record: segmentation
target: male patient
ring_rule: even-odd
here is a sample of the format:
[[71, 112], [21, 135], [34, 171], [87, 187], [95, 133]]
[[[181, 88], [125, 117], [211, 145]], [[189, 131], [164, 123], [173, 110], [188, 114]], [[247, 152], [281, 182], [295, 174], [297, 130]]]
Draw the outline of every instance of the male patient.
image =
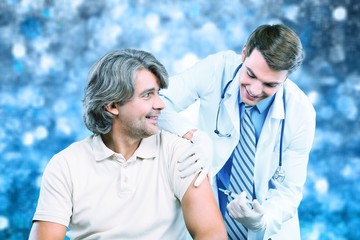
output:
[[187, 230], [194, 239], [228, 239], [222, 217], [216, 203], [208, 179], [196, 188], [194, 184], [197, 174], [186, 177], [182, 177], [179, 171], [180, 162], [194, 150], [190, 141], [163, 131], [159, 131], [158, 118], [161, 111], [165, 106], [158, 93], [161, 88], [166, 88], [168, 84], [168, 75], [163, 65], [148, 52], [130, 49], [111, 52], [102, 57], [90, 70], [83, 103], [84, 107], [84, 120], [87, 127], [94, 134], [83, 140], [74, 143], [53, 157], [46, 168], [43, 176], [39, 199], [29, 239], [64, 239], [65, 235], [72, 239], [185, 239]]

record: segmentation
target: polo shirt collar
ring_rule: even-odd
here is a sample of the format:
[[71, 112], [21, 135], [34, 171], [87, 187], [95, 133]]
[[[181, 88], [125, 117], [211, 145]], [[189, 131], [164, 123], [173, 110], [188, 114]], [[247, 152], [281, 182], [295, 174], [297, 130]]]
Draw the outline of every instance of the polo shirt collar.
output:
[[[154, 159], [156, 156], [157, 151], [156, 149], [157, 143], [159, 140], [159, 133], [143, 139], [134, 154], [137, 158], [146, 159]], [[115, 155], [115, 152], [107, 147], [104, 143], [100, 135], [93, 135], [92, 138], [91, 144], [94, 154], [94, 156], [96, 161], [100, 161], [111, 158], [111, 157]]]
[[104, 144], [102, 139], [100, 135], [93, 135], [92, 138], [91, 144], [94, 154], [95, 160], [98, 161], [104, 160], [114, 155], [114, 151], [113, 151], [110, 149]]
[[139, 146], [135, 152], [134, 155], [135, 156], [138, 158], [145, 159], [153, 159], [156, 157], [157, 153], [157, 146], [159, 143], [160, 136], [159, 133], [158, 133], [146, 138], [143, 138]]

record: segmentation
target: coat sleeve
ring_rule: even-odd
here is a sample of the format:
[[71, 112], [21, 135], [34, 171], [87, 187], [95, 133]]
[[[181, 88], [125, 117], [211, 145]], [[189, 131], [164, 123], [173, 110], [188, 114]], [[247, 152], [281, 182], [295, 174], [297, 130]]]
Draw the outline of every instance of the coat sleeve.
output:
[[[183, 72], [170, 78], [169, 83], [169, 87], [166, 89], [162, 89], [160, 93], [166, 105], [165, 109], [162, 112], [159, 121], [160, 127], [163, 129], [176, 134], [182, 136], [191, 129], [198, 128], [196, 121], [194, 122], [178, 113], [186, 109], [197, 101], [207, 101], [208, 98], [213, 97], [213, 91], [219, 91], [217, 88], [221, 85], [222, 77], [226, 64], [229, 64], [229, 54], [236, 56], [235, 53], [227, 51], [228, 52], [220, 52], [209, 56], [198, 62], [194, 66]], [[198, 116], [189, 116], [195, 118]]]

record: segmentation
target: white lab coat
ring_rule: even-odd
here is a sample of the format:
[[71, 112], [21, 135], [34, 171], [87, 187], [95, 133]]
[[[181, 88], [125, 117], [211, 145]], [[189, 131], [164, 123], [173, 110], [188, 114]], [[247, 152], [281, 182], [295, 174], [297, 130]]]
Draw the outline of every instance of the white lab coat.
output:
[[[254, 179], [257, 199], [263, 206], [267, 219], [267, 227], [265, 231], [259, 232], [249, 231], [248, 239], [293, 239], [300, 239], [300, 231], [297, 210], [302, 198], [302, 191], [306, 178], [308, 159], [314, 136], [315, 128], [315, 110], [306, 96], [291, 80], [287, 79], [284, 85], [286, 92], [286, 114], [283, 149], [283, 168], [286, 173], [285, 180], [281, 183], [272, 180], [277, 189], [269, 189], [268, 185], [279, 163], [279, 145], [281, 125], [281, 121], [284, 117], [283, 96], [283, 88], [278, 91], [267, 115], [258, 141], [255, 160]], [[239, 86], [238, 75], [229, 86], [225, 94], [218, 121], [218, 127], [221, 133], [230, 133], [232, 137], [220, 137], [214, 133], [216, 122], [216, 116], [222, 92], [225, 86], [231, 79], [236, 68], [241, 62], [241, 56], [231, 51], [223, 51], [209, 56], [196, 64], [185, 72], [170, 78], [169, 88], [161, 91], [167, 106], [160, 116], [160, 126], [165, 129], [181, 136], [191, 129], [196, 128], [206, 132], [213, 141], [214, 157], [211, 172], [212, 178], [222, 168], [232, 153], [239, 140], [240, 126], [238, 98]], [[185, 109], [199, 98], [200, 100], [198, 122], [195, 126], [177, 113]], [[213, 189], [217, 198], [217, 190], [216, 181], [212, 180]]]

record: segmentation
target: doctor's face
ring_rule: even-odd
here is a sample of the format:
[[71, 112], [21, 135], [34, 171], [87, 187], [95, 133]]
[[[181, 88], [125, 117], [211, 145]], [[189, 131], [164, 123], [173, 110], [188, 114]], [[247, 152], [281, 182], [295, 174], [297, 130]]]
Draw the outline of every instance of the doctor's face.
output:
[[269, 67], [261, 53], [255, 48], [249, 56], [245, 58], [245, 46], [242, 51], [243, 63], [239, 76], [240, 88], [240, 95], [242, 100], [245, 104], [253, 106], [260, 102], [262, 100], [276, 93], [281, 87], [283, 83], [286, 79], [288, 74], [287, 70], [276, 71], [271, 69]]

